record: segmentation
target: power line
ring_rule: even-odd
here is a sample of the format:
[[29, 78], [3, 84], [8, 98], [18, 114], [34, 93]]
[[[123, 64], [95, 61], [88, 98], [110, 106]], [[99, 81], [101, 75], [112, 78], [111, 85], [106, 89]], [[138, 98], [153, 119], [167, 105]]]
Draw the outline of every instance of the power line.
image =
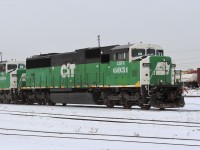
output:
[[187, 63], [182, 62], [178, 62], [174, 61], [176, 62], [172, 62], [179, 65], [196, 65], [200, 66], [200, 62], [185, 62]]
[[191, 59], [197, 59], [198, 58], [199, 60], [200, 57], [186, 57], [188, 58], [183, 58], [173, 59], [176, 60], [182, 60], [183, 61]]
[[186, 53], [184, 52], [189, 52], [194, 51], [192, 52], [196, 51], [194, 52], [200, 52], [200, 49], [190, 49], [186, 50], [178, 50], [170, 51], [164, 50], [166, 54], [167, 53], [179, 53], [179, 54], [183, 52]]
[[165, 56], [177, 57], [182, 56], [189, 56], [187, 55], [192, 56], [200, 55], [200, 50], [199, 53], [195, 53], [187, 52], [186, 54], [186, 52], [182, 54], [182, 52], [176, 53], [168, 53], [166, 54], [165, 52]]

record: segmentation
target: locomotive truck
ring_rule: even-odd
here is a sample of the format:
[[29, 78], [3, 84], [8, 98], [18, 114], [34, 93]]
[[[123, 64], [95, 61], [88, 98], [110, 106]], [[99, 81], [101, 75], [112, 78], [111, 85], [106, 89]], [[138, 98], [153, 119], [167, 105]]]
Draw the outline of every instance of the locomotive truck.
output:
[[[182, 86], [175, 82], [175, 76], [174, 72], [175, 66], [170, 56], [164, 56], [164, 49], [158, 45], [138, 43], [139, 44], [116, 45], [78, 49], [72, 52], [62, 53], [54, 53], [35, 55], [26, 59], [26, 62], [2, 62], [0, 65], [1, 68], [6, 68], [0, 70], [0, 100], [4, 103], [22, 103], [33, 104], [33, 103], [54, 105], [61, 102], [64, 106], [68, 103], [77, 103], [82, 104], [93, 103], [101, 105], [105, 105], [110, 108], [119, 105], [125, 108], [130, 108], [133, 106], [138, 106], [144, 109], [150, 109], [151, 106], [162, 109], [169, 108], [183, 107], [185, 103], [182, 94]], [[12, 69], [8, 68], [9, 64], [17, 64]]]

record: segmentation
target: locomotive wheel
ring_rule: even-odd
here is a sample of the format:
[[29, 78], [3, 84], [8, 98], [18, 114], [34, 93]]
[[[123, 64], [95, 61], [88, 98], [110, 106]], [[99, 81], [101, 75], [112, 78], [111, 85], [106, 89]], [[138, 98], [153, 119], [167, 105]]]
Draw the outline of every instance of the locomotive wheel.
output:
[[4, 104], [10, 104], [11, 102], [11, 100], [5, 98], [3, 101]]
[[15, 100], [14, 98], [14, 104], [20, 104], [20, 100], [16, 98]]
[[27, 101], [28, 106], [29, 105], [33, 105], [33, 101], [32, 100], [28, 98]]
[[66, 103], [62, 103], [63, 106], [66, 106]]
[[46, 98], [45, 100], [46, 102], [49, 106], [53, 106], [57, 103], [52, 102], [50, 97], [49, 96], [47, 97]]
[[33, 103], [29, 101], [27, 101], [28, 106], [29, 105], [33, 105]]
[[42, 101], [40, 100], [38, 100], [38, 105], [42, 105]]
[[98, 105], [103, 105], [103, 100], [101, 100], [100, 96], [101, 98], [101, 92], [94, 92], [92, 95], [94, 103]]
[[48, 103], [49, 106], [53, 106], [57, 103], [55, 103], [50, 100], [49, 99]]
[[121, 103], [124, 109], [131, 109], [132, 105], [130, 102], [130, 100], [129, 102], [127, 96], [126, 98], [127, 93], [124, 98], [123, 96], [122, 100], [121, 98]]
[[109, 108], [113, 108], [114, 106], [114, 102], [110, 100], [108, 100], [106, 104], [107, 107]]
[[54, 106], [56, 104], [52, 102], [49, 102], [48, 105], [50, 106]]
[[126, 109], [131, 109], [132, 105], [130, 104], [123, 104], [123, 108]]
[[151, 105], [143, 105], [143, 103], [140, 107], [145, 110], [149, 110], [151, 107]]

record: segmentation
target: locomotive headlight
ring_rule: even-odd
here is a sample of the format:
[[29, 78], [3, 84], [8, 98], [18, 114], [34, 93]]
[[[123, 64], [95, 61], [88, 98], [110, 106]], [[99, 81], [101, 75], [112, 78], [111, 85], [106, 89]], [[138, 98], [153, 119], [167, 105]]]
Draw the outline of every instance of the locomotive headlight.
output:
[[143, 67], [150, 67], [150, 63], [143, 63]]
[[172, 67], [175, 68], [176, 66], [176, 64], [172, 64]]

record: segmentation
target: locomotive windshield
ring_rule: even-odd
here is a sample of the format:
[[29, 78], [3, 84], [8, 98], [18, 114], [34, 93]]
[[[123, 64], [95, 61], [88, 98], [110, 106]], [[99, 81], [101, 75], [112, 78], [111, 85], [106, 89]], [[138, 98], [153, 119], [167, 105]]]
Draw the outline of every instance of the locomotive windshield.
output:
[[163, 56], [163, 50], [156, 50], [156, 55], [161, 56]]
[[7, 69], [10, 70], [15, 70], [17, 68], [17, 64], [8, 64]]
[[146, 55], [149, 56], [153, 56], [151, 55], [155, 56], [155, 55], [159, 56], [163, 56], [163, 50], [159, 50], [159, 49], [156, 50], [152, 48], [144, 49], [138, 49], [134, 48], [133, 50], [132, 48], [132, 57], [142, 56]]
[[147, 55], [155, 55], [155, 49], [147, 49]]
[[25, 65], [23, 64], [18, 64], [18, 68], [21, 69], [25, 69]]
[[145, 55], [145, 49], [132, 49], [132, 57], [141, 56]]

